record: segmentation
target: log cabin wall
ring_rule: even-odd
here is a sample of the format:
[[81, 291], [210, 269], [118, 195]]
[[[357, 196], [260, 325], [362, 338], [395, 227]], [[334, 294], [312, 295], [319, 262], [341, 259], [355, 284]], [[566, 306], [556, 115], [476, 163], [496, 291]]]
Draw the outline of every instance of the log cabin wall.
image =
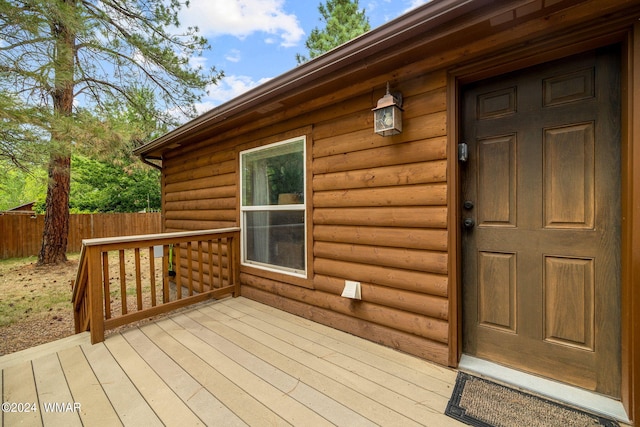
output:
[[235, 153], [230, 150], [220, 150], [217, 145], [213, 144], [203, 149], [184, 152], [176, 151], [167, 156], [167, 167], [163, 168], [163, 176], [164, 180], [163, 193], [165, 220], [164, 224], [166, 232], [222, 228], [236, 226], [236, 200], [237, 186], [236, 173], [237, 165]]
[[[165, 231], [178, 231], [237, 226], [239, 222], [239, 151], [299, 136], [307, 135], [308, 229], [308, 280], [243, 266], [241, 275], [243, 295], [446, 365], [449, 337], [446, 152], [446, 71], [439, 71], [392, 83], [392, 89], [403, 93], [404, 101], [404, 132], [392, 137], [381, 137], [373, 132], [372, 108], [385, 91], [384, 85], [372, 83], [366, 90], [344, 91], [341, 99], [312, 113], [242, 132], [235, 130], [218, 137], [168, 151], [163, 160]], [[361, 281], [362, 302], [341, 297], [346, 280]], [[181, 264], [185, 268], [188, 262], [183, 257]]]
[[[346, 325], [349, 331], [446, 364], [448, 325], [447, 283], [446, 134], [446, 73], [438, 72], [396, 83], [392, 88], [404, 94], [404, 132], [394, 137], [382, 137], [373, 133], [371, 106], [384, 92], [380, 89], [373, 96], [354, 105], [355, 110], [335, 119], [314, 126], [313, 165], [313, 221], [314, 285], [316, 290], [310, 302], [334, 313], [334, 326]], [[355, 302], [341, 297], [345, 279], [361, 281], [363, 301]]]

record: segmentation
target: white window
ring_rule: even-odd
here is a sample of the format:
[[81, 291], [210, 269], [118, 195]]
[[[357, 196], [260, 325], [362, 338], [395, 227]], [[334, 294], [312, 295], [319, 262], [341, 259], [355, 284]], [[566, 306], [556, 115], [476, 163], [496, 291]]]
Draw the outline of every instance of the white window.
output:
[[256, 267], [288, 273], [306, 278], [306, 231], [305, 220], [306, 214], [305, 191], [305, 149], [306, 141], [305, 137], [297, 138], [245, 151], [240, 153], [241, 179], [241, 204], [242, 262]]

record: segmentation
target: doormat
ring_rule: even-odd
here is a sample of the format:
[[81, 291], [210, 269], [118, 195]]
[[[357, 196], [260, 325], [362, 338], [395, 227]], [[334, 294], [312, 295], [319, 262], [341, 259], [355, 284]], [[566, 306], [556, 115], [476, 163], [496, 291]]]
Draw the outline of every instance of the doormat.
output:
[[466, 424], [479, 427], [548, 427], [567, 426], [594, 427], [599, 426], [620, 427], [616, 421], [591, 414], [513, 389], [459, 371], [454, 390], [446, 409], [445, 414]]

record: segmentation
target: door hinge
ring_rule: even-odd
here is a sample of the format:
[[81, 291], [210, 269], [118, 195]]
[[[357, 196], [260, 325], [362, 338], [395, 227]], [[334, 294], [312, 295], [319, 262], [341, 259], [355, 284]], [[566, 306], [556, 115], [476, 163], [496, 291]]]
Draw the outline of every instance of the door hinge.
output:
[[467, 162], [468, 160], [468, 146], [466, 143], [462, 142], [458, 144], [458, 160], [461, 162]]

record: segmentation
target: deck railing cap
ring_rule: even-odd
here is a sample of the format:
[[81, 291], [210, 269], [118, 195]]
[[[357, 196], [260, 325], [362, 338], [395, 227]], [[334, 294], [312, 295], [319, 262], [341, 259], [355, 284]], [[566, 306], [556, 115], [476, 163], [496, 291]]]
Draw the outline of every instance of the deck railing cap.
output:
[[148, 240], [161, 240], [182, 238], [189, 237], [195, 237], [210, 234], [221, 234], [241, 231], [239, 227], [231, 227], [229, 228], [214, 229], [180, 232], [176, 232], [153, 234], [142, 235], [122, 236], [102, 238], [84, 239], [82, 241], [83, 246], [94, 246], [108, 244], [115, 244], [133, 242]]

